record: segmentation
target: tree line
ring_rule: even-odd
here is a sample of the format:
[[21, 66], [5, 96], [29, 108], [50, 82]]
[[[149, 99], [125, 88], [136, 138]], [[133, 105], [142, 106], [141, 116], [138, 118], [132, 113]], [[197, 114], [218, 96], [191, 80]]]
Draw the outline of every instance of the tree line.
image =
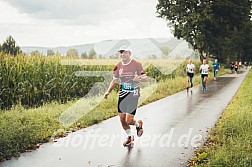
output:
[[251, 9], [252, 0], [248, 0], [198, 0], [159, 0], [156, 9], [159, 17], [163, 18], [168, 22], [168, 26], [172, 28], [174, 36], [179, 39], [182, 38], [192, 45], [193, 48], [199, 52], [200, 59], [209, 58], [211, 55], [217, 58], [222, 62], [228, 62], [233, 60], [248, 61], [252, 61], [252, 57], [251, 53], [252, 49], [252, 32]]
[[[97, 54], [93, 48], [92, 47], [87, 55], [87, 52], [81, 53], [81, 55], [79, 55], [78, 50], [74, 48], [71, 48], [67, 50], [66, 57], [80, 57], [84, 59], [95, 59], [97, 58]], [[51, 49], [48, 49], [47, 52], [47, 56], [51, 56], [57, 54], [60, 54], [56, 52], [56, 53]], [[99, 57], [101, 58], [100, 54]]]
[[[5, 41], [1, 44], [0, 45], [0, 52], [1, 52], [12, 55], [12, 56], [16, 56], [21, 53], [23, 53], [21, 49], [17, 44], [15, 40], [12, 36], [8, 36]], [[66, 57], [76, 57], [74, 58], [80, 57], [83, 59], [88, 59], [105, 58], [101, 56], [103, 55], [98, 55], [94, 49], [92, 47], [88, 53], [86, 52], [84, 52], [79, 55], [78, 50], [74, 48], [71, 48], [67, 50]], [[57, 55], [62, 56], [57, 50], [56, 52], [52, 49], [48, 49], [46, 55], [49, 56]], [[30, 52], [31, 55], [41, 55], [44, 53], [41, 53], [37, 50]], [[114, 54], [116, 55], [112, 55], [108, 58], [118, 58], [118, 54]]]

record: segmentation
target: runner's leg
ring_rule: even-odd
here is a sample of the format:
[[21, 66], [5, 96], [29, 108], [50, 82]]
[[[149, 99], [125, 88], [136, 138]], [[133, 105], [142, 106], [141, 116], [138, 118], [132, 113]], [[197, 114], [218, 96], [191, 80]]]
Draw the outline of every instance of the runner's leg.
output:
[[126, 113], [118, 113], [119, 117], [120, 117], [120, 121], [124, 130], [127, 131], [125, 130], [130, 129], [130, 127], [126, 120]]
[[140, 137], [143, 133], [143, 124], [142, 120], [135, 121], [137, 120], [134, 119], [134, 115], [131, 114], [127, 114], [126, 119], [127, 124], [130, 125], [135, 125], [136, 127], [137, 132], [137, 136]]
[[190, 77], [187, 73], [187, 76], [186, 83], [187, 81], [186, 85], [187, 93], [189, 90], [189, 85]]
[[205, 75], [204, 79], [204, 83], [205, 89], [206, 91], [206, 88], [207, 84], [206, 86], [207, 81], [207, 77]]
[[127, 124], [127, 120], [126, 117], [127, 119], [127, 114], [125, 113], [118, 113], [120, 117], [120, 119], [122, 126], [125, 131], [127, 135], [127, 137], [123, 144], [123, 146], [126, 146], [131, 144], [134, 140], [134, 138], [131, 133], [131, 129], [128, 123]]
[[205, 76], [201, 75], [202, 88], [202, 92], [203, 91], [205, 90], [204, 83], [204, 77]]
[[194, 76], [190, 77], [191, 89], [193, 86], [193, 77]]

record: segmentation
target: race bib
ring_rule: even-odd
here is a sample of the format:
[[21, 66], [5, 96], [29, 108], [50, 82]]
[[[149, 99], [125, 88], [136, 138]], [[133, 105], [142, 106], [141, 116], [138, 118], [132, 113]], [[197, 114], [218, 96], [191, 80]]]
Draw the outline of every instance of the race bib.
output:
[[207, 74], [207, 71], [206, 70], [202, 70], [202, 74]]
[[122, 87], [121, 85], [122, 91], [128, 91], [133, 92], [135, 87], [133, 86], [135, 86], [134, 83], [130, 82], [122, 82]]

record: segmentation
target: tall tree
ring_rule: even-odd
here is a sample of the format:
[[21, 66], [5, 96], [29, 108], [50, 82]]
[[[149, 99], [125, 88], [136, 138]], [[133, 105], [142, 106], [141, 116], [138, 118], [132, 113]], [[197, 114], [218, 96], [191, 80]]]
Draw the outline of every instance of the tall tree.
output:
[[51, 49], [48, 49], [47, 52], [47, 56], [52, 56], [56, 53]]
[[83, 59], [87, 59], [88, 57], [87, 53], [85, 52], [81, 54], [81, 58]]
[[42, 55], [42, 53], [41, 53], [37, 50], [34, 51], [33, 52], [32, 50], [31, 55], [35, 56], [38, 55]]
[[243, 61], [252, 62], [252, 22], [248, 22], [246, 26], [246, 30], [245, 35], [246, 33], [245, 39], [244, 51], [245, 50], [243, 57], [242, 56]]
[[[193, 48], [199, 50], [200, 59], [207, 58], [211, 54], [215, 55], [223, 60], [231, 53], [237, 57], [243, 53], [244, 51], [241, 46], [244, 42], [245, 38], [244, 31], [245, 33], [244, 26], [247, 22], [251, 22], [250, 18], [251, 14], [251, 0], [243, 0], [239, 1], [235, 0], [214, 0], [216, 1], [208, 0], [159, 0], [157, 6], [157, 10], [158, 16], [167, 20], [169, 24], [173, 29], [174, 36], [178, 38], [183, 38], [193, 46]], [[205, 53], [205, 56], [202, 54]]]
[[212, 7], [212, 11], [216, 29], [215, 34], [216, 39], [218, 39], [218, 43], [219, 47], [216, 47], [217, 52], [221, 55], [219, 60], [225, 61], [229, 60], [232, 61], [237, 60], [241, 60], [245, 52], [247, 44], [250, 42], [246, 39], [249, 34], [248, 24], [251, 23], [250, 17], [251, 13], [251, 0], [242, 0], [238, 1], [234, 0], [216, 0]]
[[11, 55], [15, 56], [19, 53], [21, 52], [20, 47], [16, 45], [16, 42], [12, 36], [8, 36], [6, 39], [6, 41], [4, 41], [1, 47], [1, 51], [5, 53], [11, 54]]
[[67, 52], [66, 56], [69, 57], [78, 57], [78, 53], [77, 49], [71, 48], [67, 51]]
[[89, 59], [95, 59], [96, 57], [96, 53], [94, 49], [90, 49], [89, 54]]
[[175, 37], [184, 39], [192, 45], [195, 50], [196, 48], [199, 52], [201, 60], [204, 58], [203, 54], [204, 50], [207, 54], [210, 50], [211, 38], [211, 32], [208, 30], [211, 25], [211, 9], [212, 1], [208, 0], [200, 0], [202, 1], [196, 0], [159, 0], [157, 7], [157, 12], [161, 18], [165, 18], [168, 22], [170, 27], [173, 28], [173, 33]]

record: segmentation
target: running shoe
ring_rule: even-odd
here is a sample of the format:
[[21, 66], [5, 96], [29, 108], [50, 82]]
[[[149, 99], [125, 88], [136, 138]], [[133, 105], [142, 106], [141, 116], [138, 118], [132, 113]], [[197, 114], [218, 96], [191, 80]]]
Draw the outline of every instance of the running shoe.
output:
[[123, 146], [126, 147], [124, 146], [129, 146], [130, 144], [134, 142], [134, 136], [128, 136], [128, 138], [124, 141]]
[[138, 123], [139, 123], [139, 127], [136, 127], [137, 132], [137, 136], [140, 137], [142, 136], [143, 132], [143, 124], [142, 120], [139, 120]]

